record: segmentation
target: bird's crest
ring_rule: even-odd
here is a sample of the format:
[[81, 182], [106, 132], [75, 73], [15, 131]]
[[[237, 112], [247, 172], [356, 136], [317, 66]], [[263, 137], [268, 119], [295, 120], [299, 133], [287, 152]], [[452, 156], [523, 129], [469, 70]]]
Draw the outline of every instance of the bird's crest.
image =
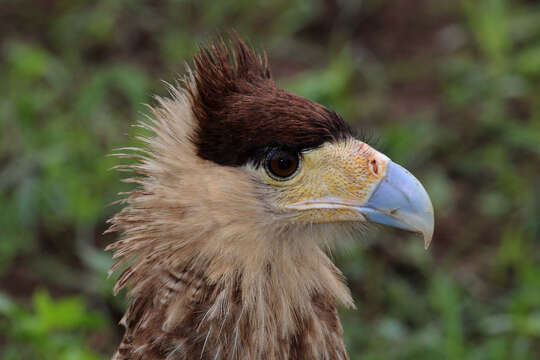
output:
[[284, 146], [297, 150], [317, 147], [326, 142], [350, 136], [351, 130], [337, 114], [321, 105], [297, 95], [288, 92], [278, 87], [272, 78], [265, 51], [260, 56], [236, 35], [232, 34], [228, 39], [222, 38], [200, 49], [194, 60], [194, 68], [187, 86], [192, 103], [192, 108], [198, 125], [192, 138], [200, 157], [222, 165], [236, 166], [243, 165], [250, 161], [257, 162], [257, 157], [266, 146]]

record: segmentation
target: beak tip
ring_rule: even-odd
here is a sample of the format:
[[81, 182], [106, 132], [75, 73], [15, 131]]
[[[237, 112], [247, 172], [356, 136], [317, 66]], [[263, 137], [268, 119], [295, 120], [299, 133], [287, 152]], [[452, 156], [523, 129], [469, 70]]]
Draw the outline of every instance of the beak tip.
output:
[[424, 249], [427, 250], [428, 250], [432, 240], [433, 232], [429, 233], [431, 234], [425, 233], [423, 234], [424, 240]]
[[433, 237], [434, 229], [434, 213], [432, 204], [428, 194], [422, 185], [412, 174], [402, 167], [390, 161], [384, 180], [380, 183], [375, 191], [371, 196], [367, 204], [367, 208], [363, 209], [369, 220], [384, 225], [395, 227], [414, 232], [422, 236], [424, 240], [424, 246], [426, 250], [428, 249]]
[[[428, 211], [425, 212], [421, 223], [424, 223], [420, 227], [422, 230], [418, 233], [423, 237], [424, 241], [424, 247], [427, 251], [432, 241], [433, 236], [434, 232], [434, 213], [432, 204], [428, 196], [427, 199], [424, 203], [430, 204], [426, 207]], [[426, 194], [427, 197], [427, 193]]]
[[426, 203], [430, 205], [426, 207], [428, 208], [423, 217], [422, 225], [420, 227], [422, 230], [418, 233], [423, 237], [424, 241], [424, 247], [427, 251], [433, 239], [434, 229], [434, 213], [432, 204], [428, 196]]
[[429, 208], [429, 216], [427, 216], [431, 219], [428, 221], [428, 225], [426, 231], [423, 232], [424, 243], [424, 247], [427, 251], [432, 241], [434, 232], [434, 213], [433, 206], [428, 196]]

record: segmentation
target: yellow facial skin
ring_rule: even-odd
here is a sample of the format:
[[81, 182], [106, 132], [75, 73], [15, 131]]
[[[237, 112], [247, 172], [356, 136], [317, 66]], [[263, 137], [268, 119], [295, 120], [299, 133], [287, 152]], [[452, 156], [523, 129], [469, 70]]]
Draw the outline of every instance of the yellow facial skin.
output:
[[276, 180], [265, 173], [264, 180], [276, 190], [276, 195], [274, 205], [285, 212], [294, 213], [294, 220], [298, 222], [315, 223], [324, 223], [342, 221], [364, 221], [363, 215], [351, 207], [363, 203], [367, 200], [384, 176], [389, 159], [366, 144], [357, 140], [351, 139], [336, 143], [326, 143], [316, 149], [304, 152], [301, 157], [298, 171], [290, 178], [286, 180]]

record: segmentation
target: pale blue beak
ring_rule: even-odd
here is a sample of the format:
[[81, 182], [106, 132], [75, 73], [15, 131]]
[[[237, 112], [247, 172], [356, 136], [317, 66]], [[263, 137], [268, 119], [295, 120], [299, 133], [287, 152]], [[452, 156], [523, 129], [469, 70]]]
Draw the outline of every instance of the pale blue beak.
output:
[[426, 191], [420, 182], [408, 171], [396, 163], [389, 161], [386, 172], [384, 177], [373, 192], [368, 201], [357, 208], [368, 220], [374, 223], [397, 228], [421, 234], [424, 238], [425, 248], [427, 249], [432, 239], [434, 228], [434, 213], [431, 201]]

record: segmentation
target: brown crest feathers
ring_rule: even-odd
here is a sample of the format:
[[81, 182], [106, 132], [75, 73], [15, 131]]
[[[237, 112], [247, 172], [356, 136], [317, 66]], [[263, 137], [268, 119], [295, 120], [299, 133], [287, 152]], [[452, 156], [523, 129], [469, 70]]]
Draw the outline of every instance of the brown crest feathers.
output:
[[321, 105], [277, 87], [273, 80], [267, 63], [266, 54], [259, 56], [238, 37], [234, 36], [228, 41], [222, 39], [202, 48], [195, 58], [192, 82], [189, 90], [193, 109], [198, 126], [192, 139], [201, 158], [223, 165], [236, 166], [242, 165], [261, 156], [264, 148], [282, 146], [297, 151], [318, 147], [325, 142], [342, 139], [352, 135], [349, 127], [337, 114]]

